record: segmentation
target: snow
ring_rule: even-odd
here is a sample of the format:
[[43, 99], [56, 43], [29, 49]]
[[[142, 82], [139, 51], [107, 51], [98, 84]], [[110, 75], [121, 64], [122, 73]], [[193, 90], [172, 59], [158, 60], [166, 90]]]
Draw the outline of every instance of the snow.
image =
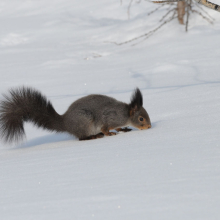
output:
[[176, 20], [168, 24], [148, 39], [134, 46], [129, 45], [117, 46], [108, 41], [122, 42], [138, 36], [155, 27], [158, 23], [158, 19], [162, 14], [158, 12], [149, 17], [145, 13], [154, 9], [156, 5], [148, 3], [134, 4], [131, 10], [131, 17], [127, 20], [127, 7], [130, 1], [124, 1], [120, 7], [120, 1], [83, 0], [79, 1], [61, 0], [36, 1], [32, 0], [2, 0], [0, 4], [0, 61], [0, 94], [6, 93], [9, 88], [24, 85], [35, 87], [49, 98], [58, 112], [62, 115], [72, 102], [83, 96], [90, 94], [104, 94], [129, 103], [131, 93], [135, 87], [140, 87], [144, 97], [144, 105], [150, 116], [153, 128], [143, 131], [134, 130], [128, 133], [120, 133], [115, 136], [89, 141], [80, 141], [66, 134], [55, 134], [36, 128], [29, 124], [25, 125], [27, 140], [14, 146], [0, 145], [0, 219], [14, 220], [35, 219], [66, 219], [131, 220], [136, 219], [163, 220], [202, 220], [219, 219], [220, 191], [220, 114], [220, 86], [219, 64], [220, 52], [218, 45], [220, 32], [220, 13], [206, 9], [215, 19], [214, 25], [210, 25], [200, 17], [194, 16], [190, 19], [189, 33], [184, 33], [184, 27], [178, 25]]

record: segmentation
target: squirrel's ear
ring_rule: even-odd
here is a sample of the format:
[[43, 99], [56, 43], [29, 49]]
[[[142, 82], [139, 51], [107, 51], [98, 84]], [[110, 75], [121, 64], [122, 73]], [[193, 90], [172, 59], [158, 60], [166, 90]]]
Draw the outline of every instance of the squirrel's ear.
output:
[[143, 98], [140, 90], [138, 89], [140, 88], [136, 88], [131, 98], [130, 106], [130, 110], [129, 111], [131, 116], [142, 107], [143, 103]]

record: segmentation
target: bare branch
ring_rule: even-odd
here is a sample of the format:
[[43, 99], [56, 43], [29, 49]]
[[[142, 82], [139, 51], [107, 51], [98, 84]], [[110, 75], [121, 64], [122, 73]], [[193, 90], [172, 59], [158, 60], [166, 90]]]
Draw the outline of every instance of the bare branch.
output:
[[168, 23], [172, 21], [174, 19], [178, 17], [174, 15], [176, 15], [176, 10], [171, 17], [167, 20], [162, 23], [162, 24], [153, 30], [149, 32], [146, 34], [145, 33], [145, 38], [141, 41], [132, 45], [133, 46], [134, 46], [142, 42], [147, 39], [152, 35], [163, 26]]
[[[204, 19], [208, 21], [209, 23], [213, 24], [214, 17], [213, 19], [200, 5], [204, 5], [215, 10], [220, 11], [220, 6], [205, 0], [194, 0], [196, 1], [194, 4], [192, 0], [167, 0], [161, 1], [163, 0], [160, 1], [152, 1], [155, 3], [160, 3], [160, 6], [148, 13], [148, 15], [150, 15], [157, 11], [162, 7], [168, 5], [165, 3], [170, 3], [168, 7], [165, 8], [166, 12], [159, 21], [159, 22], [163, 22], [160, 24], [154, 29], [144, 34], [138, 36], [126, 41], [120, 43], [116, 42], [107, 42], [109, 43], [113, 43], [117, 45], [119, 45], [130, 44], [131, 42], [135, 42], [131, 45], [133, 46], [145, 40], [151, 36], [158, 30], [166, 24], [170, 22], [174, 19], [178, 18], [181, 24], [184, 24], [183, 16], [184, 16], [186, 10], [186, 16], [185, 25], [186, 33], [188, 30], [189, 18], [191, 13], [196, 13]], [[130, 10], [133, 3], [139, 3], [143, 0], [130, 0], [127, 10], [128, 18], [130, 18]], [[202, 12], [199, 11], [194, 9], [193, 5], [196, 5]], [[178, 11], [178, 6], [181, 5], [182, 11]], [[211, 4], [211, 6], [207, 6], [207, 4]], [[177, 1], [179, 5], [175, 4]], [[167, 16], [171, 14], [172, 15], [168, 18], [169, 17]], [[120, 0], [122, 4], [122, 2], [124, 0]], [[215, 8], [213, 8], [213, 5], [215, 5]], [[100, 57], [98, 56], [93, 56], [96, 57]]]
[[186, 23], [185, 28], [186, 26], [186, 33], [188, 30], [188, 26], [190, 13], [191, 5], [192, 0], [187, 0], [187, 14]]
[[164, 1], [151, 1], [154, 3], [171, 3], [184, 1], [186, 0], [166, 0]]
[[204, 7], [202, 7], [198, 4], [194, 4], [203, 12], [213, 21], [216, 20], [210, 15], [209, 14], [209, 13], [202, 8]]
[[128, 7], [127, 11], [128, 17], [129, 20], [130, 18], [130, 10], [133, 0], [131, 0]]
[[170, 22], [174, 19], [178, 17], [174, 15], [176, 15], [176, 11], [174, 11], [173, 15], [168, 19], [166, 20], [156, 28], [150, 31], [149, 32], [139, 36], [123, 42], [121, 43], [114, 42], [110, 42], [108, 43], [113, 43], [120, 46], [121, 45], [127, 44], [131, 42], [135, 41], [139, 39], [144, 38], [143, 40], [146, 40], [148, 38], [159, 29], [166, 24]]
[[196, 2], [205, 6], [212, 9], [220, 12], [220, 6], [211, 2], [210, 2], [206, 0], [195, 0]]
[[165, 4], [163, 5], [168, 5], [167, 10], [168, 12], [172, 7], [173, 6], [177, 4], [174, 3], [168, 3], [170, 4]]
[[152, 14], [158, 10], [166, 4], [161, 4], [161, 5], [147, 14], [148, 16]]
[[210, 23], [213, 24], [213, 23], [209, 18], [205, 16], [200, 12], [196, 10], [190, 10], [194, 13], [197, 13], [199, 15], [204, 19]]
[[177, 9], [175, 8], [174, 8], [170, 10], [158, 21], [161, 22], [173, 11]]
[[[210, 2], [206, 0], [195, 0], [196, 2], [205, 6], [212, 9], [220, 12], [220, 6], [211, 2]], [[184, 1], [186, 0], [167, 0], [163, 1], [153, 1], [153, 3], [167, 3]]]

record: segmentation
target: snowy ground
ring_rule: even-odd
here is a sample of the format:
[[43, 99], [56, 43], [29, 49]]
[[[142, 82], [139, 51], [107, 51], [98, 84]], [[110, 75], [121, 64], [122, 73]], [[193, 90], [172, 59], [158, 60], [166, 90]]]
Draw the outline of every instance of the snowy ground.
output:
[[192, 17], [190, 24], [190, 31], [186, 34], [183, 27], [179, 26], [176, 21], [170, 23], [146, 41], [135, 46], [125, 45], [120, 47], [107, 42], [112, 41], [121, 42], [144, 33], [157, 25], [159, 13], [149, 17], [145, 14], [157, 6], [149, 3], [135, 4], [131, 10], [131, 19], [127, 20], [127, 7], [130, 1], [123, 1], [122, 7], [119, 0], [96, 0], [92, 1], [50, 0], [45, 1], [23, 0], [0, 0], [0, 94], [5, 93], [9, 88], [22, 85], [32, 86], [42, 91], [52, 102], [56, 110], [62, 114], [73, 101], [87, 94], [100, 93], [115, 97], [119, 100], [128, 102], [133, 89], [138, 86], [144, 95], [144, 105], [150, 116], [153, 128], [145, 131], [134, 130], [129, 133], [121, 133], [117, 136], [82, 142], [65, 134], [54, 134], [26, 125], [27, 142], [11, 147], [0, 143], [0, 219], [15, 220], [44, 219], [85, 220], [89, 219], [110, 220], [134, 220], [138, 219], [159, 220], [215, 220], [220, 219], [220, 88], [220, 76], [219, 72], [220, 58], [219, 40], [220, 32], [220, 13], [208, 10], [216, 20], [214, 25], [210, 25], [200, 17]]

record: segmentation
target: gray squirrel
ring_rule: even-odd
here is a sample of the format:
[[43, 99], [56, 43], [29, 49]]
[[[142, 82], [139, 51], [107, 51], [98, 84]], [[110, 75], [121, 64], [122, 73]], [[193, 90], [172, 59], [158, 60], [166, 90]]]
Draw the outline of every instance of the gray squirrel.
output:
[[138, 88], [133, 93], [130, 104], [127, 104], [110, 97], [103, 95], [89, 95], [81, 98], [72, 103], [65, 113], [62, 115], [57, 114], [50, 101], [38, 91], [32, 88], [24, 87], [9, 90], [9, 95], [4, 95], [4, 100], [0, 102], [0, 135], [5, 142], [19, 141], [25, 134], [23, 124], [28, 121], [39, 127], [52, 131], [61, 132], [67, 132], [79, 138], [79, 140], [86, 140], [100, 138], [105, 135], [108, 136], [115, 135], [115, 132], [110, 132], [110, 130], [122, 131], [126, 132], [132, 130], [127, 128], [127, 126], [132, 126], [139, 129], [147, 129], [151, 127], [151, 122], [147, 112], [142, 106], [143, 102], [142, 94]]

